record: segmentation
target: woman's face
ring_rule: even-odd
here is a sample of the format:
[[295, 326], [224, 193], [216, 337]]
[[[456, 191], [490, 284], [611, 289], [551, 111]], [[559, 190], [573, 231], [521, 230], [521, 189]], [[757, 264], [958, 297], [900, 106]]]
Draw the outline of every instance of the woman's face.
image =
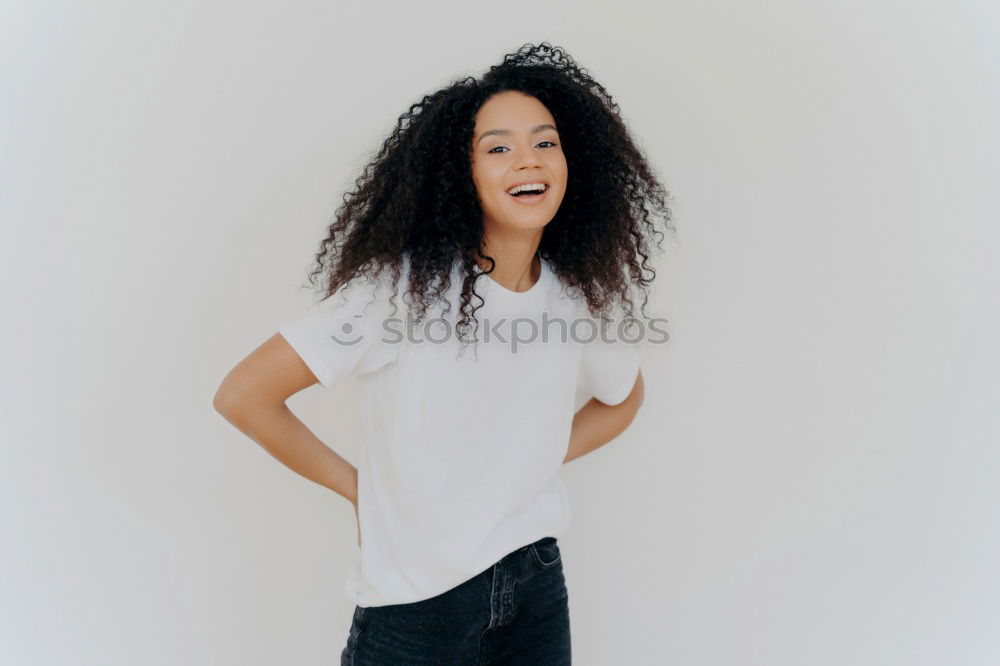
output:
[[[553, 117], [545, 106], [535, 98], [516, 91], [505, 91], [490, 98], [477, 112], [471, 150], [472, 176], [484, 214], [484, 224], [488, 230], [511, 231], [540, 231], [553, 219], [564, 197], [567, 181], [567, 163]], [[525, 182], [543, 182], [546, 186], [544, 193], [514, 196], [508, 192], [512, 187]]]

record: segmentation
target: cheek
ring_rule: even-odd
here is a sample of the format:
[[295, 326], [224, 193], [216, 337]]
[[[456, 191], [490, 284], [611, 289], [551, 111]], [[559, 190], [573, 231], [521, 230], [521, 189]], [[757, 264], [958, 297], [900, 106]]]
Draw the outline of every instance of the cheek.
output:
[[476, 194], [480, 202], [485, 202], [490, 200], [493, 195], [493, 189], [490, 184], [490, 179], [480, 174], [473, 174], [473, 180], [476, 190]]
[[502, 186], [502, 171], [498, 173], [492, 173], [490, 170], [481, 168], [473, 171], [473, 179], [481, 196], [493, 196]]
[[554, 178], [563, 182], [566, 181], [568, 173], [568, 166], [564, 155], [560, 153], [558, 156], [554, 156], [548, 164], [549, 169]]

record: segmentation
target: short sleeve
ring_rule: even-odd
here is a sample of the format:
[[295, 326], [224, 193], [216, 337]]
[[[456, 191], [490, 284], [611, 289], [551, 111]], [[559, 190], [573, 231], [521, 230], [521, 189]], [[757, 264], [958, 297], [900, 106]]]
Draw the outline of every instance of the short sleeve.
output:
[[590, 342], [583, 342], [579, 372], [578, 387], [583, 393], [595, 397], [601, 402], [612, 406], [623, 402], [633, 390], [640, 368], [638, 344], [619, 340], [607, 342], [599, 339]]
[[391, 300], [392, 288], [383, 281], [374, 281], [364, 276], [359, 276], [344, 285], [330, 297], [316, 304], [301, 317], [279, 327], [278, 331], [310, 369], [322, 386], [329, 387], [352, 375], [360, 375], [373, 372], [396, 359], [401, 336], [392, 334], [393, 327], [385, 323], [392, 314], [393, 308]]

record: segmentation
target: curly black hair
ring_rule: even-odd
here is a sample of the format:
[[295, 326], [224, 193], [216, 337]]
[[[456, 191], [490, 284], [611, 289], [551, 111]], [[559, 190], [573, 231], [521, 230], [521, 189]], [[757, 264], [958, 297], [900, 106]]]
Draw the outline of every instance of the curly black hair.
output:
[[[483, 254], [484, 219], [471, 173], [471, 145], [477, 112], [494, 94], [515, 90], [537, 98], [552, 113], [558, 127], [568, 167], [567, 191], [554, 218], [545, 226], [538, 250], [575, 296], [584, 295], [591, 316], [605, 318], [614, 305], [622, 305], [627, 316], [635, 317], [635, 306], [630, 294], [633, 284], [643, 291], [642, 317], [655, 271], [648, 263], [651, 237], [660, 250], [663, 235], [650, 215], [659, 216], [665, 228], [673, 229], [667, 193], [629, 132], [611, 95], [562, 49], [543, 41], [540, 45], [525, 44], [479, 78], [466, 77], [426, 96], [398, 118], [397, 125], [355, 182], [356, 189], [346, 194], [315, 257], [316, 266], [307, 279], [313, 287], [322, 274], [326, 300], [356, 276], [371, 277], [387, 269], [398, 286], [406, 254], [410, 259], [408, 294], [412, 315], [418, 322], [450, 286], [451, 271], [456, 260], [464, 269], [458, 332], [464, 336], [483, 301], [474, 284], [481, 274], [474, 254], [495, 268], [494, 259]], [[474, 295], [481, 304], [470, 307]]]

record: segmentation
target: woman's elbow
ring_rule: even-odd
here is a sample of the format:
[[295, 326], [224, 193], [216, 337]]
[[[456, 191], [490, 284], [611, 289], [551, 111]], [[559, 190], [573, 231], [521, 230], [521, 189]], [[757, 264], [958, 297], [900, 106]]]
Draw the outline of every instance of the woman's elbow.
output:
[[633, 405], [635, 410], [638, 410], [642, 404], [644, 396], [644, 384], [641, 370], [637, 374], [636, 382], [628, 399]]
[[232, 421], [238, 409], [239, 401], [236, 392], [232, 390], [231, 386], [224, 380], [216, 390], [213, 400], [213, 407], [217, 412], [228, 420]]
[[249, 404], [255, 397], [252, 393], [252, 383], [245, 380], [238, 366], [227, 374], [218, 387], [213, 398], [213, 406], [216, 411], [229, 421], [235, 424], [241, 420], [241, 416], [248, 411]]
[[215, 410], [234, 423], [244, 417], [283, 406], [290, 396], [316, 383], [316, 379], [309, 368], [280, 334], [276, 333], [229, 371], [218, 388], [213, 400]]

